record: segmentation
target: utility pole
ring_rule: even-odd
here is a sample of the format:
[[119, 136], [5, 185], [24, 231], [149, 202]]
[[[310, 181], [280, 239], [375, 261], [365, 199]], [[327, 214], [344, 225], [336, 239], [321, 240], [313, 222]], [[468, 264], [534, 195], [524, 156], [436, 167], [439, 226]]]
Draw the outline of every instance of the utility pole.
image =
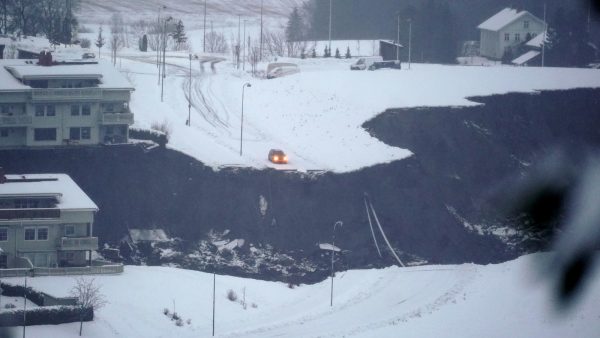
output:
[[247, 46], [246, 41], [246, 26], [247, 20], [244, 20], [243, 33], [244, 40], [243, 51], [243, 55], [242, 59], [243, 65], [243, 69], [245, 72], [246, 54], [246, 50]]
[[591, 14], [592, 0], [589, 0], [588, 3], [588, 9], [587, 26], [587, 30], [588, 34], [591, 33]]
[[250, 89], [251, 85], [250, 83], [246, 83], [243, 85], [242, 96], [242, 100], [241, 119], [240, 138], [240, 156], [242, 156], [243, 152], [243, 133], [244, 113], [244, 102], [245, 88], [249, 87]]
[[412, 19], [409, 19], [409, 49], [408, 66], [409, 71], [411, 68], [411, 54], [412, 36]]
[[547, 42], [548, 36], [548, 26], [546, 20], [546, 3], [544, 3], [544, 13], [543, 17], [544, 25], [544, 33], [542, 45], [542, 68], [545, 67], [545, 47]]
[[212, 318], [212, 335], [214, 338], [215, 334], [215, 314], [216, 294], [216, 273], [217, 272], [213, 271], [213, 299]]
[[164, 83], [166, 76], [166, 45], [167, 25], [172, 19], [172, 17], [168, 17], [164, 22], [163, 46], [163, 53], [162, 72], [161, 93], [161, 102], [164, 102]]
[[25, 276], [24, 289], [24, 301], [23, 320], [23, 338], [27, 337], [26, 336], [26, 319], [27, 301], [27, 292], [26, 294], [27, 286], [27, 276]]
[[331, 284], [330, 303], [330, 307], [334, 306], [333, 305], [333, 299], [334, 279], [334, 267], [335, 247], [335, 232], [336, 226], [343, 226], [343, 222], [342, 221], [338, 221], [334, 224], [333, 229], [332, 242], [331, 255], [332, 259], [331, 260]]
[[400, 31], [400, 14], [398, 14], [397, 36], [396, 47], [397, 60], [398, 62], [400, 61], [399, 54], [399, 49]]
[[192, 94], [192, 54], [189, 54], [189, 84], [188, 103], [188, 115], [187, 126], [191, 126], [191, 110], [192, 104], [191, 106]]
[[330, 0], [330, 4], [329, 19], [329, 53], [331, 53], [332, 35], [332, 12], [333, 8], [332, 1], [334, 0]]
[[261, 0], [261, 13], [260, 32], [260, 61], [262, 61], [263, 57], [263, 0]]
[[207, 10], [207, 0], [205, 0], [204, 3], [204, 21], [203, 25], [204, 29], [203, 34], [203, 52], [206, 53], [206, 28]]
[[238, 36], [236, 52], [237, 66], [238, 71], [240, 67], [240, 58], [241, 40], [241, 15], [238, 15]]

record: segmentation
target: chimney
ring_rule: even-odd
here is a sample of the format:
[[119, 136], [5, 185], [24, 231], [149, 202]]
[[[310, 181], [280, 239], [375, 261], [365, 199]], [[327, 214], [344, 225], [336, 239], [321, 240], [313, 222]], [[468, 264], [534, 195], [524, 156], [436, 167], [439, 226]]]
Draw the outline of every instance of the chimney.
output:
[[4, 169], [1, 166], [0, 169], [0, 184], [6, 183], [7, 179], [5, 175]]

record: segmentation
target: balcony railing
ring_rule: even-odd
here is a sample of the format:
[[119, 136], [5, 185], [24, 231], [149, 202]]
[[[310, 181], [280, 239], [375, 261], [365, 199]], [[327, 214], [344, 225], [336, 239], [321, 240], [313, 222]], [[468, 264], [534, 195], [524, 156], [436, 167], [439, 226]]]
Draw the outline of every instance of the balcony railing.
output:
[[17, 220], [24, 219], [22, 220], [35, 219], [57, 219], [61, 217], [60, 209], [0, 209], [0, 220]]
[[0, 126], [27, 126], [32, 124], [32, 117], [30, 116], [24, 115], [22, 116], [0, 116]]
[[71, 238], [63, 237], [61, 240], [60, 247], [59, 249], [64, 251], [73, 250], [98, 250], [98, 237]]
[[124, 272], [124, 266], [121, 264], [116, 264], [114, 265], [78, 267], [54, 268], [43, 268], [39, 267], [31, 268], [5, 269], [0, 269], [0, 278], [11, 277], [19, 277], [52, 276], [86, 275], [102, 275], [119, 274]]
[[134, 122], [134, 114], [130, 113], [102, 113], [100, 119], [101, 124], [107, 125], [118, 124], [125, 124], [132, 125]]
[[32, 100], [35, 101], [62, 100], [77, 100], [88, 99], [95, 100], [102, 99], [103, 95], [101, 88], [85, 88], [81, 89], [61, 88], [49, 88], [47, 89], [33, 89], [32, 94]]

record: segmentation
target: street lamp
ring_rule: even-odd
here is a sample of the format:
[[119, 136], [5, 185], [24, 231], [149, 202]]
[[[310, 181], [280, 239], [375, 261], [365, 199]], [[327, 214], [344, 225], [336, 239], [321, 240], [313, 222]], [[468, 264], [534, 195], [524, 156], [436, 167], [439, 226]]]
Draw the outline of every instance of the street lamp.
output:
[[331, 50], [332, 32], [332, 20], [333, 0], [330, 0], [329, 20], [329, 54], [331, 54]]
[[408, 64], [408, 68], [410, 71], [411, 67], [411, 54], [412, 36], [412, 19], [408, 19], [409, 25], [409, 47]]
[[333, 304], [333, 298], [334, 270], [334, 266], [335, 246], [335, 230], [338, 225], [341, 227], [343, 226], [343, 222], [342, 221], [338, 221], [334, 224], [333, 228], [332, 241], [332, 245], [331, 252], [332, 250], [331, 259], [331, 290], [330, 305], [332, 308]]
[[242, 156], [243, 152], [243, 133], [244, 113], [244, 104], [245, 88], [250, 88], [252, 85], [250, 83], [246, 83], [243, 85], [242, 92], [242, 100], [241, 119], [241, 123], [240, 142], [240, 156]]
[[189, 54], [189, 86], [188, 91], [189, 89], [188, 96], [188, 119], [186, 123], [187, 126], [191, 126], [191, 111], [192, 103], [191, 105], [192, 95], [192, 54]]
[[163, 41], [163, 54], [162, 71], [161, 92], [161, 102], [164, 102], [164, 81], [166, 77], [166, 46], [167, 24], [173, 19], [170, 15], [164, 22]]
[[[160, 80], [160, 47], [159, 49], [160, 43], [158, 43], [157, 46], [157, 59], [156, 61], [157, 67], [159, 70], [159, 82]], [[161, 30], [160, 29], [160, 22], [161, 12], [162, 10], [168, 8], [164, 5], [160, 5], [162, 6], [159, 6], [158, 14], [157, 29]], [[160, 40], [160, 36], [159, 34], [159, 38]]]

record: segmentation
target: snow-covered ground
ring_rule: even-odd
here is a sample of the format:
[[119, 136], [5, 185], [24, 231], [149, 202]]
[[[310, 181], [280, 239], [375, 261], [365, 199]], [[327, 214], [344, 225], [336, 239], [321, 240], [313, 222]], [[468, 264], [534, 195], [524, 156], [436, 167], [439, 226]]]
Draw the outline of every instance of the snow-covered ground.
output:
[[[187, 101], [189, 64], [183, 55], [168, 57], [168, 77], [165, 83], [165, 103], [160, 103], [160, 88], [157, 84], [157, 67], [136, 59], [122, 60], [122, 70], [128, 73], [136, 87], [132, 102], [137, 127], [149, 128], [151, 124], [165, 122], [171, 127], [170, 147], [188, 154], [215, 168], [225, 165], [236, 165], [260, 168], [272, 166], [267, 160], [268, 151], [273, 148], [283, 149], [291, 159], [287, 166], [276, 166], [283, 169], [316, 170], [347, 172], [374, 165], [403, 159], [411, 155], [410, 150], [391, 147], [373, 137], [361, 127], [363, 123], [390, 108], [429, 106], [464, 106], [476, 104], [465, 99], [470, 96], [587, 87], [600, 87], [600, 71], [584, 69], [493, 67], [477, 67], [413, 64], [410, 70], [350, 71], [349, 66], [354, 60], [319, 59], [291, 60], [299, 64], [302, 73], [271, 80], [255, 78], [247, 72], [235, 69], [231, 62], [218, 63], [214, 72], [207, 65], [201, 73], [199, 61], [193, 63], [191, 128], [184, 125], [188, 115]], [[253, 87], [245, 89], [243, 156], [239, 156], [243, 83], [250, 83]]]
[[[539, 260], [548, 254], [536, 254], [498, 265], [481, 266], [469, 264], [457, 266], [428, 266], [340, 272], [335, 279], [334, 307], [329, 307], [330, 281], [308, 286], [302, 285], [291, 289], [285, 284], [222, 276], [216, 277], [216, 336], [221, 337], [540, 337], [596, 337], [600, 329], [600, 295], [599, 270], [578, 304], [568, 314], [555, 311], [548, 283], [535, 273]], [[124, 275], [96, 277], [109, 304], [97, 311], [95, 322], [84, 324], [84, 336], [89, 337], [205, 337], [211, 335], [213, 276], [205, 273], [169, 268], [127, 266]], [[73, 277], [40, 277], [27, 280], [34, 288], [59, 296], [66, 296], [74, 283]], [[29, 327], [27, 331], [28, 337], [77, 337], [79, 324], [66, 325]], [[178, 328], [163, 312], [166, 307], [183, 317], [184, 325]], [[237, 302], [228, 301], [227, 294], [232, 289], [239, 297]], [[247, 309], [240, 303], [245, 288]], [[4, 281], [16, 284], [24, 280], [12, 278]]]

